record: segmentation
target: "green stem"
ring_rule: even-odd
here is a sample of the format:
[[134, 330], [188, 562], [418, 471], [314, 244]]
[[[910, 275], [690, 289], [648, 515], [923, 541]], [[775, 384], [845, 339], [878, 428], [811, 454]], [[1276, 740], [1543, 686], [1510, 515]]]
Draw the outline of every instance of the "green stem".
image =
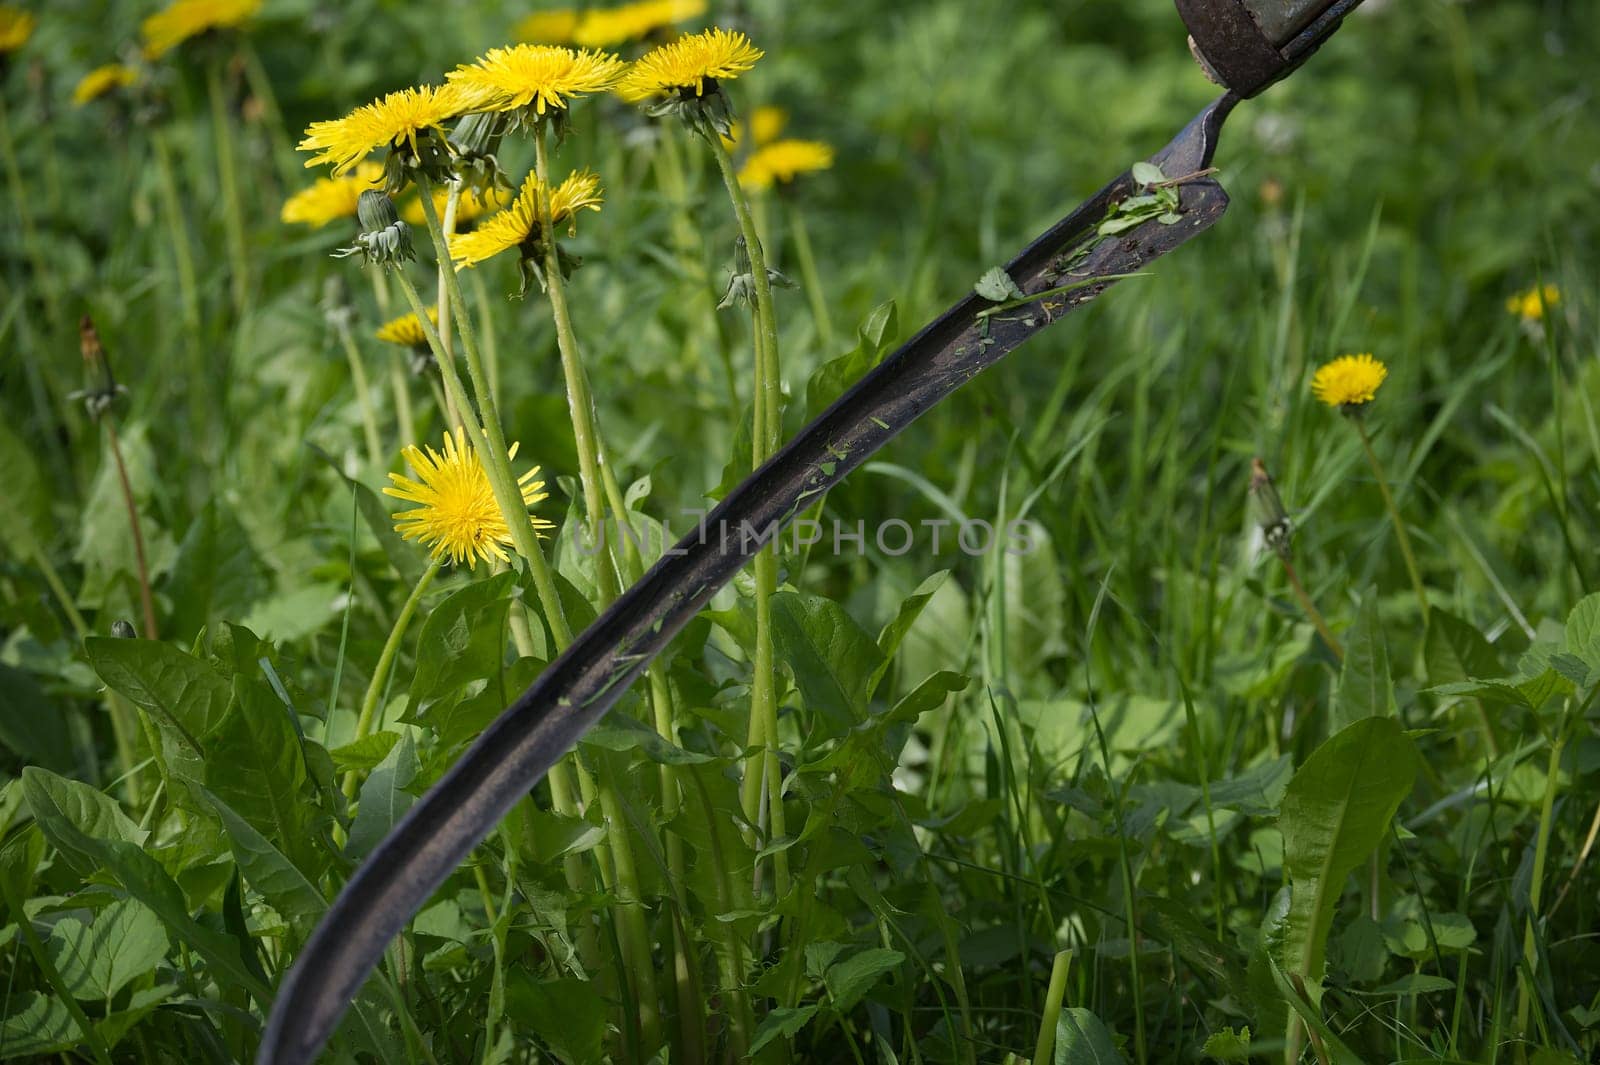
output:
[[787, 215], [802, 285], [807, 296], [819, 343], [825, 357], [834, 357], [836, 340], [808, 230], [798, 205], [792, 201], [788, 203]]
[[[453, 363], [454, 349], [453, 309], [446, 286], [454, 279], [447, 256], [438, 260], [435, 306], [438, 316], [438, 328], [443, 350], [442, 360]], [[455, 233], [455, 221], [459, 200], [459, 186], [453, 186], [447, 198], [445, 213], [441, 225], [442, 238], [446, 246]], [[460, 424], [468, 417], [470, 408], [457, 408], [454, 400], [447, 396], [447, 405], [444, 412], [451, 423]], [[419, 191], [429, 208], [434, 208], [431, 186]]]
[[[555, 328], [579, 462], [580, 480], [590, 543], [603, 544], [605, 501], [600, 481], [600, 445], [593, 400], [580, 359], [564, 288], [557, 243], [550, 220], [548, 157], [545, 132], [542, 125], [535, 134], [536, 172], [540, 184], [539, 206], [545, 256], [545, 281]], [[618, 593], [617, 578], [609, 551], [599, 550], [596, 559], [596, 576], [603, 605], [609, 603]], [[625, 513], [615, 515], [619, 523], [625, 519]]]
[[[352, 742], [360, 741], [370, 733], [375, 715], [387, 685], [388, 678], [405, 632], [423, 596], [442, 566], [442, 559], [434, 559], [426, 568], [404, 603], [383, 647], [362, 701]], [[357, 785], [357, 772], [350, 769], [343, 778], [342, 789], [346, 798], [355, 798]]]
[[1073, 953], [1070, 949], [1058, 952], [1054, 959], [1034, 1054], [1032, 1061], [1043, 1065], [1053, 1060], [1052, 1056], [1057, 1026], [1064, 999], [1066, 983]]
[[[503, 436], [491, 402], [483, 406], [484, 425], [469, 416], [460, 422], [476, 450], [481, 456], [497, 501], [506, 517], [515, 548], [528, 562], [538, 597], [558, 649], [563, 651], [571, 642], [572, 638], [550, 569], [511, 470]], [[435, 355], [448, 400], [465, 413], [471, 411], [452, 359], [446, 357], [440, 335], [428, 316], [415, 287], [402, 271], [395, 271], [401, 289], [422, 328]], [[423, 202], [435, 227], [438, 218], [432, 208], [430, 191], [423, 188]]]
[[[758, 467], [776, 452], [781, 436], [781, 393], [779, 347], [773, 298], [762, 244], [746, 195], [737, 178], [729, 152], [719, 137], [707, 137], [734, 209], [750, 261], [755, 302], [755, 430], [753, 434], [753, 465]], [[786, 834], [777, 761], [778, 744], [776, 672], [771, 621], [771, 600], [777, 588], [777, 540], [758, 553], [754, 565], [756, 618], [756, 642], [753, 665], [751, 718], [747, 743], [762, 748], [746, 767], [744, 797], [766, 788], [772, 838]], [[774, 887], [780, 899], [788, 894], [789, 880], [786, 852], [774, 855]]]
[[224, 201], [224, 218], [225, 234], [231, 268], [230, 287], [235, 313], [243, 320], [249, 308], [250, 278], [245, 225], [239, 186], [233, 134], [222, 77], [222, 58], [217, 54], [207, 65], [207, 84], [221, 189]]
[[1372, 469], [1397, 537], [1406, 567], [1417, 598], [1424, 625], [1429, 622], [1429, 604], [1407, 530], [1386, 480], [1385, 474], [1373, 448], [1364, 422], [1358, 414], [1354, 419], [1366, 456]]
[[48, 310], [48, 318], [53, 328], [63, 329], [65, 324], [53, 279], [55, 275], [48, 267], [33, 216], [31, 205], [11, 130], [9, 112], [2, 93], [0, 96], [0, 155], [3, 159], [12, 196], [25, 247], [33, 264], [35, 282], [40, 288]]
[[1547, 769], [1546, 787], [1542, 803], [1529, 891], [1529, 906], [1524, 938], [1524, 964], [1519, 973], [1517, 1028], [1527, 1046], [1535, 1039], [1535, 1033], [1530, 1031], [1531, 993], [1532, 975], [1537, 966], [1536, 927], [1540, 919], [1543, 882], [1553, 820], [1553, 808], [1559, 780], [1560, 763], [1567, 740], [1564, 726], [1562, 734], [1552, 746]]
[[[380, 470], [387, 465], [381, 441], [376, 411], [372, 402], [370, 382], [365, 372], [360, 353], [348, 326], [341, 324], [337, 328], [350, 371], [363, 421], [363, 428], [371, 464]], [[408, 439], [406, 443], [415, 443], [415, 439]]]
[[159, 637], [142, 528], [118, 437], [112, 421], [108, 418], [105, 422], [110, 449], [118, 475], [120, 489], [128, 516], [135, 556], [135, 561], [145, 628], [144, 637], [155, 641]]
[[205, 380], [208, 372], [201, 346], [201, 321], [200, 302], [194, 261], [166, 132], [157, 131], [152, 134], [151, 141], [158, 172], [158, 184], [178, 281], [181, 314], [190, 369], [189, 395], [197, 410], [208, 411], [205, 393], [198, 385]]
[[397, 426], [401, 446], [419, 443], [406, 367], [402, 357], [390, 357], [389, 362], [389, 377], [394, 400]]

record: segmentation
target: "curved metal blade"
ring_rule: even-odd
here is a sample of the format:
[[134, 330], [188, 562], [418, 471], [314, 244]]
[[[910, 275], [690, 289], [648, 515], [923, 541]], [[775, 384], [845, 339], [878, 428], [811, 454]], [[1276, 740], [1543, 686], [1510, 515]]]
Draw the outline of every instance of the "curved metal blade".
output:
[[1025, 293], [1039, 293], [1083, 280], [1086, 287], [1000, 315], [980, 317], [989, 302], [970, 294], [885, 360], [734, 490], [710, 513], [699, 532], [684, 539], [608, 609], [481, 735], [360, 866], [318, 926], [287, 976], [271, 1011], [257, 1065], [305, 1065], [314, 1058], [390, 942], [473, 848], [614, 703], [669, 641], [760, 548], [753, 531], [781, 525], [857, 467], [911, 422], [1047, 325], [1100, 296], [1116, 275], [1132, 273], [1214, 225], [1229, 203], [1223, 188], [1205, 175], [1222, 123], [1238, 99], [1230, 93], [1203, 110], [1153, 161], [1170, 176], [1198, 175], [1179, 185], [1181, 218], [1168, 224], [1153, 220], [1115, 236], [1096, 240], [1096, 228], [1112, 207], [1138, 188], [1130, 172], [1122, 174], [1011, 261], [1007, 271]]

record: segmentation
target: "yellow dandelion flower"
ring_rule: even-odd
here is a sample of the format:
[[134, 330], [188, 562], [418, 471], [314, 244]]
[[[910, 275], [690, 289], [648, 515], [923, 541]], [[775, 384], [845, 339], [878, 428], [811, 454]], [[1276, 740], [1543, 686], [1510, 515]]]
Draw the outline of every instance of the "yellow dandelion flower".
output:
[[834, 149], [824, 142], [788, 139], [770, 143], [753, 153], [739, 173], [740, 183], [750, 188], [767, 189], [776, 183], [789, 184], [798, 174], [830, 169], [834, 160]]
[[159, 58], [187, 40], [213, 30], [238, 26], [258, 13], [263, 0], [174, 0], [168, 7], [144, 20], [141, 26], [145, 56], [150, 59]]
[[1535, 286], [1513, 296], [1507, 300], [1507, 308], [1509, 312], [1527, 323], [1539, 322], [1543, 320], [1547, 311], [1555, 308], [1561, 302], [1561, 292], [1556, 284], [1547, 283], [1542, 286]]
[[[417, 316], [413, 313], [408, 313], [384, 323], [374, 334], [379, 341], [411, 348], [424, 348], [428, 346], [427, 335]], [[426, 311], [431, 322], [437, 325], [438, 317], [437, 307], [431, 307]]]
[[418, 135], [428, 130], [439, 130], [443, 123], [470, 109], [472, 100], [459, 86], [448, 84], [399, 90], [371, 103], [359, 107], [341, 119], [315, 122], [306, 130], [306, 136], [297, 147], [300, 151], [320, 152], [305, 164], [308, 168], [321, 163], [332, 163], [336, 174], [347, 173], [368, 155], [381, 148], [407, 145], [416, 152]]
[[555, 44], [570, 44], [580, 20], [579, 13], [571, 9], [556, 9], [532, 14], [519, 21], [512, 32], [518, 39], [532, 43]]
[[353, 174], [318, 179], [313, 185], [296, 193], [285, 202], [280, 213], [281, 221], [291, 224], [305, 224], [317, 229], [342, 219], [356, 217], [359, 197], [363, 191], [381, 189], [383, 182], [383, 166], [367, 159], [358, 164]]
[[[479, 219], [490, 212], [504, 207], [511, 198], [511, 193], [499, 188], [491, 188], [487, 192], [469, 188], [464, 189], [458, 201], [455, 220], [457, 226], [462, 227]], [[415, 197], [407, 201], [401, 212], [402, 219], [408, 223], [419, 227], [427, 224], [420, 197]], [[436, 187], [433, 191], [433, 202], [439, 218], [443, 220], [450, 190]]]
[[[476, 265], [512, 248], [521, 246], [540, 237], [539, 200], [542, 184], [536, 174], [530, 173], [510, 206], [491, 217], [472, 232], [455, 237], [450, 244], [451, 257], [458, 269]], [[552, 226], [568, 223], [569, 234], [575, 233], [577, 212], [584, 209], [598, 211], [604, 201], [599, 176], [588, 170], [572, 174], [549, 193]]]
[[36, 18], [28, 12], [8, 5], [0, 5], [0, 55], [11, 53], [21, 48], [31, 36], [36, 24]]
[[582, 14], [573, 31], [573, 42], [588, 47], [602, 48], [642, 39], [658, 31], [671, 28], [682, 22], [702, 17], [708, 8], [705, 0], [643, 0], [613, 8], [591, 9]]
[[[477, 561], [507, 561], [505, 547], [513, 544], [506, 517], [495, 500], [490, 480], [479, 456], [466, 441], [463, 429], [444, 435], [444, 452], [408, 446], [403, 453], [417, 480], [390, 473], [394, 486], [382, 489], [386, 495], [418, 504], [416, 508], [395, 514], [395, 530], [405, 539], [420, 542], [437, 561], [448, 557], [454, 565], [465, 561], [474, 569]], [[543, 482], [536, 479], [540, 468], [534, 467], [517, 479], [523, 503], [531, 505], [547, 498]], [[532, 518], [537, 530], [554, 528], [548, 520]], [[508, 450], [508, 457], [514, 459], [518, 449], [514, 442]]]
[[475, 110], [507, 111], [530, 107], [541, 117], [549, 110], [564, 110], [574, 98], [606, 90], [619, 80], [626, 66], [619, 58], [605, 53], [547, 45], [523, 44], [492, 49], [471, 65], [462, 65], [447, 75], [449, 82], [472, 94]]
[[1377, 391], [1387, 377], [1387, 366], [1369, 353], [1344, 355], [1320, 367], [1313, 376], [1312, 391], [1316, 398], [1327, 405], [1348, 410], [1361, 407], [1374, 399]]
[[72, 95], [73, 105], [82, 107], [114, 91], [134, 84], [139, 77], [137, 69], [118, 63], [111, 63], [96, 68], [88, 73], [77, 83]]
[[671, 93], [699, 97], [705, 95], [708, 81], [715, 92], [717, 82], [734, 79], [750, 69], [765, 54], [742, 33], [716, 28], [699, 33], [687, 35], [651, 51], [637, 61], [618, 85], [618, 91], [624, 99], [635, 102]]

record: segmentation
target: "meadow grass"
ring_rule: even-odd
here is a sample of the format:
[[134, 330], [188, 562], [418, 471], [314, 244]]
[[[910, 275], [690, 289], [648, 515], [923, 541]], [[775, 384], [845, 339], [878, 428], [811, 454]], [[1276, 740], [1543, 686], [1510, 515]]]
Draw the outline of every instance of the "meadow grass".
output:
[[[1600, 448], [1594, 62], [1600, 31], [1581, 5], [1423, 1], [1362, 12], [1301, 74], [1239, 110], [1218, 154], [1233, 205], [1220, 226], [974, 381], [826, 497], [820, 519], [919, 529], [910, 553], [825, 542], [769, 555], [777, 573], [740, 576], [581, 751], [516, 810], [398, 940], [330, 1048], [335, 1061], [756, 1061], [999, 1062], [1047, 1051], [1053, 1060], [1590, 1061], [1600, 1048], [1596, 831]], [[871, 364], [1110, 176], [1155, 150], [1210, 97], [1168, 3], [747, 5], [689, 21], [745, 29], [768, 55], [726, 88], [742, 118], [764, 103], [789, 110], [787, 135], [829, 141], [835, 163], [753, 203], [767, 261], [803, 286], [775, 291], [781, 396], [759, 390], [750, 309], [720, 310], [740, 228], [707, 145], [606, 95], [581, 102], [550, 169], [599, 171], [607, 200], [569, 239], [571, 337], [504, 256], [459, 275], [481, 375], [521, 471], [543, 466], [550, 586], [495, 567], [430, 569], [426, 552], [395, 537], [382, 489], [407, 444], [435, 445], [450, 426], [429, 373], [372, 332], [408, 306], [396, 279], [328, 254], [354, 236], [354, 219], [315, 230], [279, 222], [281, 204], [316, 177], [289, 148], [306, 126], [507, 43], [520, 8], [269, 2], [244, 32], [194, 41], [145, 70], [143, 88], [73, 108], [73, 82], [138, 37], [142, 7], [38, 4], [34, 34], [0, 66], [7, 226], [1, 234], [0, 825], [0, 1058], [145, 1062], [250, 1060], [271, 995], [321, 911], [388, 826], [565, 643], [557, 612], [574, 632], [751, 465], [835, 397], [847, 351]], [[1269, 469], [1294, 524], [1294, 570], [1341, 645], [1320, 639], [1249, 508], [1252, 459]], [[1309, 390], [1315, 368], [1346, 352], [1374, 352], [1390, 373], [1357, 428]], [[1401, 797], [1318, 849], [1307, 827], [1335, 806], [1318, 786], [1348, 770], [1353, 795]], [[612, 485], [588, 476], [568, 397], [579, 344]], [[91, 419], [77, 323], [89, 314], [124, 393]], [[1027, 553], [965, 553], [943, 521], [1031, 522]], [[636, 556], [585, 557], [578, 527], [608, 513], [645, 532]], [[119, 621], [150, 637], [127, 498], [132, 497], [160, 641], [116, 639]], [[415, 226], [419, 301], [440, 300], [427, 227]], [[1324, 948], [1294, 926], [1303, 911], [1328, 915], [1327, 966], [1295, 967]], [[508, 137], [499, 159], [516, 184], [536, 163], [533, 143]], [[1420, 606], [1376, 472], [1381, 470], [1427, 595]], [[1561, 298], [1534, 317], [1507, 299], [1550, 283]], [[753, 693], [764, 639], [781, 668]], [[1332, 873], [1290, 877], [1311, 849]], [[1358, 773], [1333, 738], [1375, 754]]]

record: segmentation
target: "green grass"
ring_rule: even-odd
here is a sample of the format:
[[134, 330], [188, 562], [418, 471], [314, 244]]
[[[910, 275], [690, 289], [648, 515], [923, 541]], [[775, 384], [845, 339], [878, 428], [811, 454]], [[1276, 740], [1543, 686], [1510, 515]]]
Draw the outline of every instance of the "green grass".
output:
[[[790, 895], [779, 899], [741, 805], [755, 607], [747, 574], [673, 644], [660, 675], [684, 756], [615, 726], [580, 754], [600, 790], [566, 815], [541, 784], [395, 945], [333, 1044], [328, 1061], [647, 1061], [626, 951], [652, 950], [669, 1061], [722, 1060], [755, 1041], [759, 1061], [1000, 1062], [1053, 1038], [1055, 1060], [1196, 1061], [1214, 1033], [1249, 1026], [1255, 1057], [1282, 1062], [1302, 941], [1270, 919], [1303, 846], [1328, 877], [1296, 879], [1297, 905], [1332, 912], [1307, 1060], [1569, 1062], [1600, 1053], [1595, 824], [1600, 765], [1594, 625], [1600, 490], [1600, 170], [1591, 70], [1600, 35], [1582, 4], [1415, 2], [1357, 15], [1308, 67], [1231, 119], [1217, 159], [1234, 204], [1217, 228], [976, 379], [826, 497], [824, 521], [1032, 520], [1036, 549], [1021, 557], [943, 549], [785, 552], [775, 612]], [[312, 180], [289, 147], [307, 123], [440, 73], [505, 40], [521, 9], [363, 2], [332, 6], [270, 1], [248, 35], [183, 50], [162, 64], [156, 113], [70, 105], [75, 79], [135, 38], [144, 5], [37, 5], [41, 25], [0, 82], [15, 161], [0, 197], [0, 439], [0, 1059], [248, 1062], [273, 989], [355, 861], [533, 675], [551, 647], [538, 609], [526, 646], [507, 637], [513, 582], [447, 567], [426, 595], [380, 698], [378, 738], [351, 749], [358, 707], [426, 555], [388, 537], [376, 491], [400, 461], [389, 349], [370, 336], [387, 315], [364, 268], [329, 256], [354, 225], [311, 231], [277, 221], [284, 196]], [[887, 300], [900, 341], [1131, 160], [1151, 154], [1210, 97], [1168, 3], [750, 5], [736, 12], [768, 57], [729, 88], [740, 111], [771, 102], [791, 111], [789, 134], [834, 143], [837, 166], [758, 206], [770, 262], [799, 279], [793, 217], [809, 232], [836, 345], [823, 348], [807, 292], [778, 289], [787, 434], [812, 412], [807, 385]], [[733, 262], [734, 220], [704, 148], [610, 100], [584, 102], [554, 167], [599, 170], [608, 202], [581, 222], [569, 299], [612, 462], [643, 515], [673, 527], [748, 467], [752, 379], [749, 312], [713, 312]], [[505, 435], [545, 469], [574, 625], [599, 601], [593, 572], [570, 550], [580, 470], [547, 303], [502, 261], [461, 275], [497, 372]], [[1426, 627], [1355, 427], [1311, 398], [1310, 373], [1333, 355], [1367, 350], [1391, 368], [1366, 422], [1417, 554], [1432, 611]], [[138, 508], [163, 646], [107, 640], [119, 620], [145, 629], [125, 504], [105, 429], [84, 414], [76, 319], [91, 313], [125, 394], [112, 413]], [[1304, 615], [1275, 556], [1255, 546], [1247, 496], [1254, 456], [1268, 466], [1295, 521], [1294, 566], [1347, 652], [1343, 668]], [[1416, 773], [1394, 816], [1347, 816], [1344, 832], [1307, 845], [1311, 821], [1348, 812], [1324, 783], [1348, 771], [1365, 795], [1411, 761]], [[250, 283], [235, 294], [207, 51], [220, 62]], [[386, 461], [374, 464], [335, 318], [348, 313]], [[1563, 294], [1539, 331], [1506, 313], [1506, 297], [1545, 281]], [[445, 428], [426, 380], [407, 378], [423, 444]], [[533, 163], [531, 144], [508, 141], [500, 159], [516, 183]], [[645, 683], [615, 711], [655, 724]], [[903, 643], [879, 636], [920, 586]], [[428, 239], [410, 277], [432, 298]], [[337, 779], [352, 769], [363, 786], [347, 806]]]

